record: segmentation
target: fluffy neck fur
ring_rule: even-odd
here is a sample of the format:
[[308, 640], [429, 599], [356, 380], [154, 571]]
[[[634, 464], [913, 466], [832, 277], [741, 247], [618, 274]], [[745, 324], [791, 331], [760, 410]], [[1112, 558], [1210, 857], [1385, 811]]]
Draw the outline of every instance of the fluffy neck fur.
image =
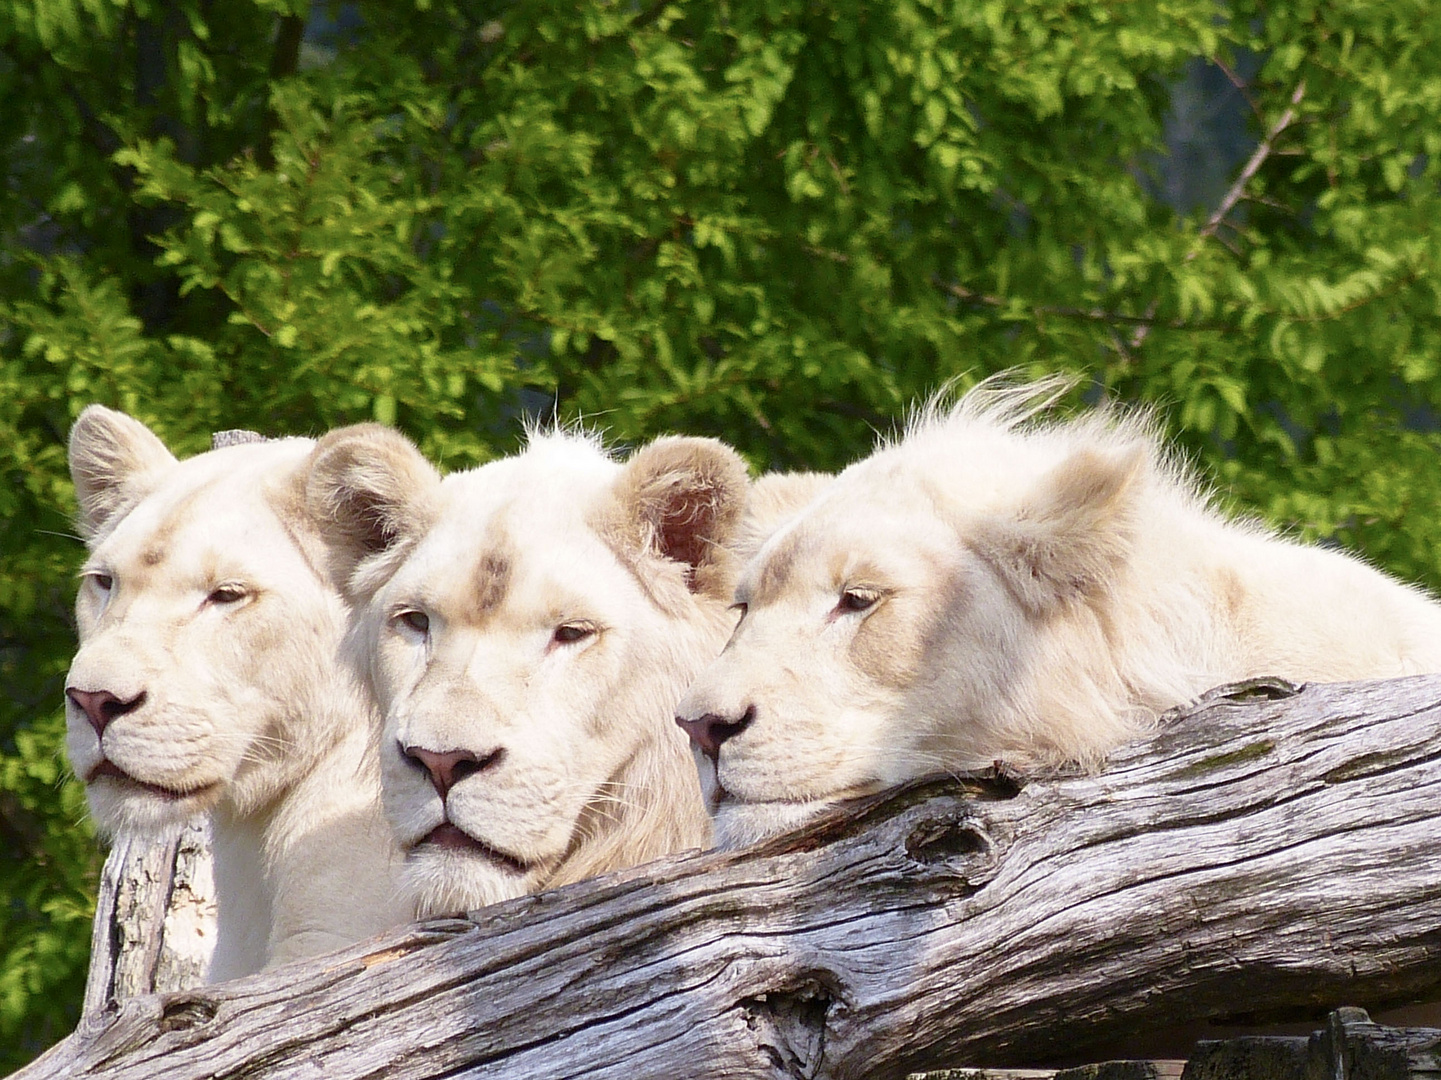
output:
[[366, 696], [337, 675], [323, 705], [308, 704], [311, 714], [297, 719], [314, 730], [337, 733], [310, 766], [273, 800], [249, 812], [237, 814], [232, 806], [223, 806], [211, 815], [220, 929], [208, 976], [212, 982], [248, 974], [274, 964], [339, 948], [407, 920], [411, 914], [397, 892], [398, 857], [379, 803], [379, 777], [373, 740], [379, 723]]

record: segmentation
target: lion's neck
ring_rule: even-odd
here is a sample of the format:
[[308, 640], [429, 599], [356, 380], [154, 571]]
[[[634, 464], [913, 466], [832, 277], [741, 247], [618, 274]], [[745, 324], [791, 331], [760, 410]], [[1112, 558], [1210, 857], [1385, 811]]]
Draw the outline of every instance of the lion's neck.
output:
[[248, 974], [274, 964], [339, 948], [409, 919], [395, 884], [400, 860], [380, 808], [378, 771], [373, 742], [374, 719], [354, 695], [344, 694], [334, 706], [348, 715], [314, 718], [317, 729], [341, 733], [308, 770], [263, 809], [241, 816], [218, 810], [212, 820], [219, 927], [209, 978], [212, 982]]
[[237, 818], [221, 809], [211, 817], [211, 837], [218, 916], [217, 938], [207, 978], [212, 983], [242, 976], [260, 970], [267, 956], [274, 898], [274, 890], [265, 866], [264, 851], [264, 824], [259, 814]]
[[712, 846], [712, 825], [701, 795], [698, 774], [685, 736], [674, 722], [674, 706], [701, 668], [719, 653], [729, 632], [729, 617], [723, 605], [697, 601], [694, 610], [672, 621], [657, 652], [634, 664], [641, 685], [622, 688], [621, 695], [647, 717], [647, 736], [637, 752], [623, 764], [578, 823], [574, 847], [544, 887], [552, 887], [656, 859], [675, 852]]
[[[1299, 682], [1394, 677], [1441, 668], [1441, 605], [1343, 553], [1292, 543], [1251, 525], [1224, 522], [1210, 511], [1198, 509], [1168, 518], [1158, 512], [1139, 534], [1133, 563], [1106, 601], [1059, 621], [1038, 649], [1034, 675], [1008, 716], [1017, 757], [1040, 757], [1046, 764], [1072, 760], [1098, 765], [1110, 747], [1147, 733], [1164, 710], [1187, 703], [1215, 685], [1265, 675], [1275, 675]], [[1029, 718], [1044, 718], [1043, 723], [1028, 727]]]

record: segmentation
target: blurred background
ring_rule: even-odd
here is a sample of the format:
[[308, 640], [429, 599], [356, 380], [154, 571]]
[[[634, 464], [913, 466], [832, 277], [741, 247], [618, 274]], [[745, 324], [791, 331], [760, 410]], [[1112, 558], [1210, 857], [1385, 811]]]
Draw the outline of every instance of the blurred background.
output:
[[1262, 516], [1289, 533], [1354, 549], [1405, 578], [1441, 589], [1441, 239], [1441, 23], [1433, 0], [1297, 0], [1284, 4], [1214, 0], [828, 0], [307, 3], [303, 0], [0, 0], [0, 1023], [0, 1072], [20, 1065], [71, 1028], [78, 1014], [100, 851], [60, 752], [75, 570], [82, 557], [62, 445], [73, 416], [94, 400], [138, 415], [182, 454], [202, 451], [217, 428], [306, 435], [367, 418], [398, 425], [446, 470], [515, 449], [523, 416], [582, 418], [622, 445], [677, 430], [734, 443], [756, 468], [836, 468], [864, 453], [917, 400], [953, 378], [961, 388], [999, 368], [1080, 373], [1076, 405], [1108, 395], [1151, 406], [1230, 509]]

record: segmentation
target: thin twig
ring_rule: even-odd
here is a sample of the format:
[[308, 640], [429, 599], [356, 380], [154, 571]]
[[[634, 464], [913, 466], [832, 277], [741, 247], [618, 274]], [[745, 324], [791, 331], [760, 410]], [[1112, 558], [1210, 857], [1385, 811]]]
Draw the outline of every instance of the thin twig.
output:
[[[1267, 159], [1276, 152], [1275, 141], [1295, 121], [1297, 109], [1305, 94], [1306, 80], [1302, 79], [1296, 85], [1287, 107], [1271, 126], [1207, 222], [1199, 232], [1190, 249], [1183, 258], [1183, 263], [1188, 263], [1198, 256], [1205, 240], [1213, 238], [1228, 215], [1246, 194], [1246, 188]], [[1137, 328], [1131, 339], [1130, 346], [1132, 350], [1139, 349], [1148, 336], [1159, 303], [1159, 299], [1153, 299], [1146, 312], [1146, 321]]]
[[[1232, 324], [1223, 322], [1205, 323], [1188, 322], [1181, 320], [1156, 321], [1154, 310], [1143, 316], [1134, 316], [1099, 308], [1082, 308], [1060, 305], [1038, 305], [1029, 309], [1032, 315], [1049, 315], [1115, 325], [1135, 325], [1149, 329], [1155, 325], [1170, 329], [1199, 330], [1229, 330], [1234, 328]], [[995, 308], [1005, 307], [1007, 301], [995, 295], [977, 293], [958, 284], [937, 281], [938, 285], [958, 298], [977, 305]]]
[[1259, 119], [1262, 115], [1256, 102], [1249, 92], [1249, 86], [1246, 81], [1242, 79], [1223, 61], [1218, 57], [1213, 57], [1212, 61], [1223, 73], [1232, 84], [1245, 99], [1252, 112]]
[[1188, 262], [1193, 260], [1199, 252], [1201, 241], [1214, 235], [1225, 218], [1245, 194], [1245, 189], [1267, 159], [1274, 152], [1276, 139], [1295, 120], [1297, 108], [1305, 95], [1305, 82], [1303, 78], [1297, 85], [1291, 96], [1289, 105], [1268, 131], [1206, 224], [1200, 231], [1196, 242], [1184, 260]]

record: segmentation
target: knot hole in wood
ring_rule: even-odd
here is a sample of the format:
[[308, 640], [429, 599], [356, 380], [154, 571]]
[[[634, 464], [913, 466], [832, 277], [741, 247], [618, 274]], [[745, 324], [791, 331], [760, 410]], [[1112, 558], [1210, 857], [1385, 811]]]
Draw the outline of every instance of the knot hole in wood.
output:
[[912, 860], [929, 865], [991, 854], [994, 845], [990, 837], [974, 819], [958, 816], [947, 816], [923, 821], [912, 829], [905, 841], [905, 851]]
[[214, 1018], [218, 1010], [218, 1004], [210, 998], [191, 995], [174, 995], [163, 1002], [161, 1016], [157, 1026], [161, 1032], [187, 1031], [208, 1023]]
[[835, 979], [830, 973], [816, 973], [795, 979], [787, 986], [742, 1000], [738, 1003], [747, 1026], [754, 1034], [757, 1048], [768, 1058], [778, 1075], [797, 1080], [808, 1080], [818, 1075], [824, 1060], [827, 1020], [837, 996], [828, 984]]

